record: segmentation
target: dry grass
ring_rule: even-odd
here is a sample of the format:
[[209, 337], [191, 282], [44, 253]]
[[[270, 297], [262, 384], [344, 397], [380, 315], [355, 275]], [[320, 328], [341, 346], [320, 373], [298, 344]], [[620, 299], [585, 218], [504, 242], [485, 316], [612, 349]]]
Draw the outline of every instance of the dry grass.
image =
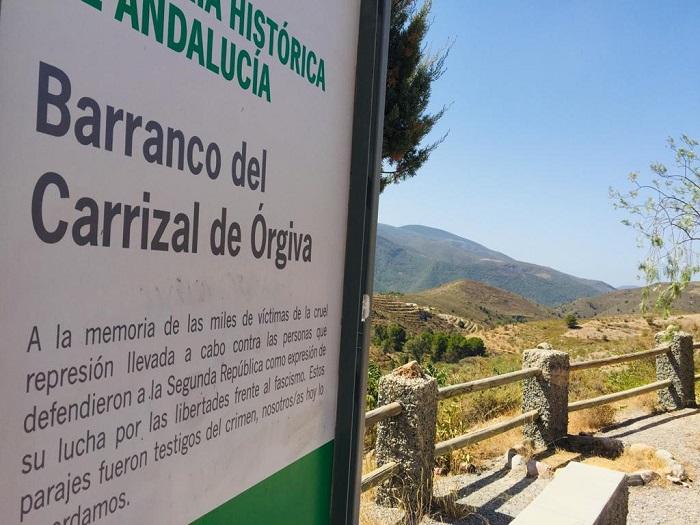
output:
[[642, 336], [649, 331], [649, 326], [647, 322], [640, 318], [632, 318], [623, 317], [614, 319], [596, 319], [583, 322], [579, 328], [569, 330], [563, 334], [563, 337], [583, 339], [585, 340], [620, 341]]
[[630, 473], [641, 470], [651, 470], [658, 474], [657, 482], [665, 483], [665, 478], [664, 474], [667, 467], [665, 462], [654, 455], [655, 449], [646, 450], [633, 453], [627, 448], [623, 454], [614, 459], [610, 459], [599, 457], [593, 457], [585, 459], [582, 463], [601, 467], [626, 473]]
[[571, 413], [569, 416], [569, 433], [574, 434], [596, 432], [615, 423], [617, 410], [614, 406], [608, 405], [602, 405], [589, 409]]
[[371, 498], [367, 500], [364, 493], [361, 498], [360, 510], [359, 523], [361, 525], [386, 525], [381, 518], [370, 511], [370, 507], [369, 503], [371, 500]]
[[[374, 488], [361, 493], [360, 506], [360, 525], [383, 525], [377, 516], [374, 515], [368, 510], [374, 501], [376, 494], [376, 489]], [[362, 471], [365, 474], [377, 468], [374, 451], [370, 451], [369, 453], [365, 454], [363, 458]]]

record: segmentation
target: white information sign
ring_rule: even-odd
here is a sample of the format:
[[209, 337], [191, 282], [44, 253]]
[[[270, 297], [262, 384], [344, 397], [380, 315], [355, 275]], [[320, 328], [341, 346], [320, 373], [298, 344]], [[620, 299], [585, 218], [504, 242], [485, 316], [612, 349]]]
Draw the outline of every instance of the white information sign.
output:
[[[0, 332], [3, 336], [0, 357], [0, 522], [8, 524], [84, 525], [94, 523], [275, 523], [283, 511], [286, 523], [322, 524], [327, 517], [335, 420], [359, 1], [205, 0], [2, 0], [0, 11]], [[265, 508], [271, 490], [288, 491], [289, 508]]]

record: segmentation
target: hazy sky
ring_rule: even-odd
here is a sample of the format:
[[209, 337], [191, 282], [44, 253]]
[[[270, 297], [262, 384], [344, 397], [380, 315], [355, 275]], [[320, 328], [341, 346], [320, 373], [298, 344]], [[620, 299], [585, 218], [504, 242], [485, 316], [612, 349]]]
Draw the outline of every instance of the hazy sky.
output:
[[379, 221], [394, 225], [423, 224], [451, 231], [521, 260], [542, 264], [580, 276], [605, 280], [614, 286], [637, 283], [637, 265], [642, 256], [632, 230], [620, 224], [622, 213], [614, 210], [608, 197], [608, 187], [626, 188], [629, 171], [647, 172], [650, 161], [669, 161], [665, 138], [685, 133], [700, 139], [700, 1], [498, 1], [434, 0], [430, 43], [435, 50], [454, 38], [445, 76], [433, 87], [433, 105], [452, 104], [435, 133], [451, 132], [416, 178], [385, 190], [380, 199]]

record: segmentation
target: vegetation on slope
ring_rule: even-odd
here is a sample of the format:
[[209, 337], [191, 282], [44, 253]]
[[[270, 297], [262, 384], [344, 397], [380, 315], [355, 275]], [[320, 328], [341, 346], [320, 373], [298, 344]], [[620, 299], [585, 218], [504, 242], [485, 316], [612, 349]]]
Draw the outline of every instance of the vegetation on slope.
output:
[[415, 303], [419, 305], [435, 307], [445, 313], [454, 315], [471, 320], [483, 326], [492, 327], [499, 324], [528, 321], [556, 317], [556, 313], [550, 309], [530, 301], [519, 295], [474, 281], [468, 280], [459, 280], [436, 288], [414, 293], [408, 293], [403, 296], [404, 301]]
[[375, 265], [375, 290], [379, 292], [395, 291], [402, 292], [413, 292], [431, 288], [460, 279], [470, 279], [516, 293], [540, 304], [554, 306], [582, 297], [592, 296], [612, 291], [613, 287], [603, 282], [584, 279], [562, 273], [547, 267], [518, 261], [479, 244], [444, 231], [423, 226], [404, 226], [400, 228], [379, 224]]

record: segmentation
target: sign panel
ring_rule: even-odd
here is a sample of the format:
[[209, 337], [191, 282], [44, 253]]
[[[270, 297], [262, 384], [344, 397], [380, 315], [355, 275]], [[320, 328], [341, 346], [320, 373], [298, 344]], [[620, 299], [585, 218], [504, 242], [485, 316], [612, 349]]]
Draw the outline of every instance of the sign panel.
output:
[[0, 275], [2, 351], [0, 355], [0, 515], [3, 523], [82, 525], [93, 523], [328, 523], [336, 406], [358, 24], [360, 1], [186, 0], [3, 0], [0, 9]]

